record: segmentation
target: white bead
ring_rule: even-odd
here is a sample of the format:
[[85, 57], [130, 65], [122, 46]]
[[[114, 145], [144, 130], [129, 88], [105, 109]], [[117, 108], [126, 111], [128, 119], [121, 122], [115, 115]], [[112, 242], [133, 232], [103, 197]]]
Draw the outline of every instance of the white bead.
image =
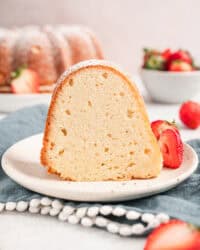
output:
[[139, 212], [135, 211], [128, 211], [126, 215], [126, 218], [129, 220], [136, 220], [140, 218], [141, 214]]
[[170, 218], [169, 217], [167, 214], [163, 213], [160, 213], [156, 215], [156, 218], [161, 222], [159, 223], [164, 223], [168, 222]]
[[119, 217], [125, 215], [126, 211], [124, 208], [120, 207], [117, 207], [113, 209], [112, 213], [114, 216], [118, 216]]
[[30, 202], [30, 206], [33, 207], [39, 207], [40, 205], [40, 199], [32, 199]]
[[81, 219], [81, 224], [86, 227], [91, 227], [93, 225], [93, 221], [89, 218], [87, 217], [85, 217]]
[[6, 207], [5, 207], [7, 211], [11, 211], [15, 210], [16, 206], [16, 202], [7, 202], [6, 205]]
[[133, 234], [138, 235], [140, 235], [144, 233], [145, 232], [145, 228], [143, 224], [139, 223], [138, 223], [134, 225], [133, 225], [131, 229]]
[[38, 213], [39, 213], [40, 209], [40, 207], [29, 207], [29, 212], [31, 213], [35, 213], [33, 214]]
[[77, 216], [73, 215], [70, 215], [68, 218], [68, 222], [72, 224], [76, 224], [79, 223], [79, 219], [80, 220]]
[[98, 215], [99, 211], [99, 207], [97, 207], [93, 206], [95, 207], [90, 207], [87, 212], [87, 215], [90, 217], [96, 217]]
[[105, 227], [107, 225], [108, 221], [108, 220], [102, 217], [98, 216], [95, 218], [95, 224], [100, 227]]
[[61, 201], [59, 200], [53, 200], [51, 205], [53, 206], [51, 207], [58, 209], [62, 209], [63, 207], [63, 205]]
[[106, 216], [107, 215], [111, 214], [111, 213], [113, 209], [112, 207], [108, 205], [105, 205], [100, 208], [100, 212], [101, 214]]
[[75, 208], [71, 206], [67, 205], [65, 207], [64, 205], [62, 212], [66, 214], [66, 215], [70, 215], [74, 212]]
[[144, 213], [141, 217], [141, 220], [146, 223], [150, 223], [154, 220], [155, 216], [152, 214], [148, 213]]
[[121, 226], [119, 232], [120, 235], [125, 236], [130, 236], [132, 233], [131, 227], [129, 226], [123, 225], [125, 226]]
[[52, 202], [52, 200], [51, 199], [47, 197], [43, 197], [40, 202], [41, 202], [41, 205], [46, 206], [50, 206]]
[[28, 206], [28, 202], [23, 201], [19, 201], [18, 203], [17, 201], [16, 210], [20, 212], [25, 212], [23, 211], [27, 210]]
[[58, 218], [60, 221], [66, 221], [68, 219], [68, 215], [66, 213], [62, 212], [60, 212]]
[[49, 206], [44, 206], [46, 207], [42, 207], [40, 212], [42, 215], [46, 215], [49, 214], [49, 213], [51, 209], [51, 207]]
[[59, 214], [60, 210], [60, 209], [55, 208], [51, 208], [49, 213], [51, 217], [52, 216], [55, 216]]
[[159, 226], [160, 225], [160, 221], [156, 218], [155, 218], [149, 222], [147, 226], [149, 228], [155, 228]]
[[117, 233], [119, 231], [119, 227], [118, 224], [114, 223], [112, 223], [112, 222], [107, 225], [107, 230], [112, 233]]
[[82, 208], [78, 208], [76, 212], [76, 216], [79, 218], [83, 218], [86, 214], [87, 210], [87, 207], [80, 207]]
[[3, 211], [5, 207], [5, 203], [0, 203], [0, 212], [2, 212]]

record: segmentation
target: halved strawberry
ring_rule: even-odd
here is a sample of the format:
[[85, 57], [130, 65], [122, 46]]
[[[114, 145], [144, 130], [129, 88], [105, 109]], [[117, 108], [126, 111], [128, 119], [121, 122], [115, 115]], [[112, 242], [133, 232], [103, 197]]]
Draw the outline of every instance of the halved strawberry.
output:
[[192, 129], [195, 129], [199, 127], [200, 125], [200, 103], [199, 103], [192, 101], [188, 101], [184, 103], [183, 103], [180, 108], [179, 115], [180, 118], [183, 123], [188, 127]]
[[181, 139], [180, 134], [175, 131], [176, 130], [167, 129], [162, 132], [158, 141], [160, 148], [162, 153], [164, 166], [170, 168], [179, 168], [183, 160], [183, 143]]
[[144, 249], [145, 250], [200, 250], [200, 232], [196, 229], [190, 225], [185, 222], [179, 220], [173, 219], [175, 220], [170, 220], [169, 222], [162, 224], [151, 233], [147, 239]]
[[192, 65], [184, 61], [179, 60], [175, 60], [175, 61], [170, 62], [168, 66], [168, 70], [170, 71], [179, 72], [188, 71], [192, 71], [193, 69]]
[[32, 70], [28, 69], [20, 69], [22, 70], [18, 71], [16, 76], [11, 82], [11, 89], [13, 93], [18, 94], [37, 93], [39, 92], [39, 78], [36, 72]]
[[179, 133], [178, 128], [176, 126], [175, 122], [170, 122], [163, 120], [155, 120], [157, 121], [153, 121], [151, 124], [151, 127], [154, 134], [157, 139], [159, 139], [162, 132], [167, 129], [171, 129], [177, 132], [178, 133]]

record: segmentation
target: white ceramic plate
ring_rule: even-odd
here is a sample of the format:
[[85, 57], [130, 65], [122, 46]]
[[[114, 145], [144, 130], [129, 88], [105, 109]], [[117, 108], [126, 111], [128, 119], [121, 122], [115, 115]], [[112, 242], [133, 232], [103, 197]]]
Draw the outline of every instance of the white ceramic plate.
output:
[[0, 94], [0, 112], [11, 112], [24, 107], [26, 106], [30, 106], [38, 104], [49, 104], [51, 98], [51, 94], [25, 94], [21, 95], [13, 94]]
[[165, 191], [177, 185], [189, 177], [195, 170], [198, 164], [198, 159], [194, 150], [188, 145], [184, 143], [184, 160], [182, 166], [175, 170], [165, 168], [157, 178], [145, 180], [119, 181], [119, 182], [112, 181], [104, 182], [76, 182], [64, 181], [52, 174], [48, 174], [45, 168], [41, 166], [39, 158], [42, 138], [42, 133], [25, 139], [15, 144], [5, 152], [2, 158], [2, 167], [6, 174], [18, 183], [27, 188], [33, 191], [54, 197], [78, 201], [119, 201], [140, 198]]

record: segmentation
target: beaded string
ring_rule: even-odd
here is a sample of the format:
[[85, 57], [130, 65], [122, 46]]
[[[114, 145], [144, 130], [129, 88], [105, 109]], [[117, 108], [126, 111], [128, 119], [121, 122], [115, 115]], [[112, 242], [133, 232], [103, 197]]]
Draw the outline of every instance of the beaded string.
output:
[[[72, 224], [80, 224], [85, 227], [90, 227], [95, 226], [101, 228], [105, 228], [109, 232], [114, 234], [118, 234], [122, 236], [127, 236], [142, 235], [163, 223], [169, 221], [169, 215], [162, 213], [157, 214], [145, 213], [140, 213], [136, 211], [132, 210], [127, 210], [124, 208], [119, 206], [103, 205], [95, 205], [91, 206], [77, 207], [72, 203], [68, 205], [57, 199], [51, 199], [47, 197], [44, 197], [40, 199], [35, 199], [35, 198], [28, 202], [24, 201], [0, 203], [0, 212], [7, 211], [14, 211], [23, 212], [27, 211], [34, 214], [40, 213], [42, 215], [49, 215], [53, 217], [57, 216], [58, 220]], [[120, 217], [124, 216], [129, 222], [128, 224], [124, 224], [117, 222], [112, 221], [112, 220], [105, 217], [106, 216], [112, 215], [116, 217]]]

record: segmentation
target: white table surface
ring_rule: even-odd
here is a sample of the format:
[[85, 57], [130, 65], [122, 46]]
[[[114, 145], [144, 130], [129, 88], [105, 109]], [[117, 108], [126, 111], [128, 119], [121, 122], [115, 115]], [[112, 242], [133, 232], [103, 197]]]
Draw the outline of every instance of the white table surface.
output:
[[[65, 250], [67, 249], [72, 250], [103, 250], [142, 250], [144, 245], [145, 239], [127, 238], [123, 238], [116, 235], [113, 235], [104, 231], [93, 228], [84, 228], [79, 225], [71, 225], [57, 220], [57, 219], [47, 216], [46, 217], [38, 215], [22, 214], [10, 213], [7, 212], [0, 214], [0, 250], [23, 250], [27, 249], [34, 250], [32, 249]], [[188, 140], [194, 138], [200, 138], [200, 129], [196, 130], [190, 130], [183, 127], [178, 118], [178, 105], [163, 105], [148, 102], [147, 105], [148, 112], [151, 120], [159, 119], [176, 120], [180, 126], [181, 135], [184, 140]], [[4, 117], [1, 114], [0, 117]]]

